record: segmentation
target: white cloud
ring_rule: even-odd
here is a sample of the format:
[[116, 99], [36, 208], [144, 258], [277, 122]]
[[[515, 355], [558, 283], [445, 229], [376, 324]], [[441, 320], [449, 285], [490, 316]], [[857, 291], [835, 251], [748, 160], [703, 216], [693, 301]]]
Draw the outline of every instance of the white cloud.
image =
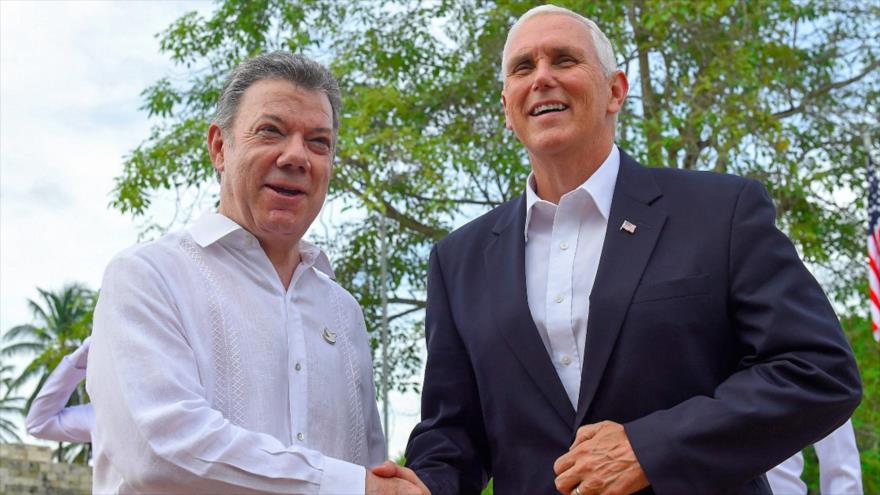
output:
[[111, 255], [136, 241], [136, 230], [130, 219], [108, 208], [114, 177], [121, 172], [122, 157], [146, 137], [150, 125], [140, 108], [140, 91], [160, 77], [178, 71], [160, 52], [155, 35], [188, 10], [208, 11], [213, 5], [206, 2], [5, 2], [0, 3], [0, 203], [0, 330], [31, 320], [24, 301], [36, 295], [35, 286], [54, 290], [67, 281], [81, 281], [97, 288], [103, 269]]

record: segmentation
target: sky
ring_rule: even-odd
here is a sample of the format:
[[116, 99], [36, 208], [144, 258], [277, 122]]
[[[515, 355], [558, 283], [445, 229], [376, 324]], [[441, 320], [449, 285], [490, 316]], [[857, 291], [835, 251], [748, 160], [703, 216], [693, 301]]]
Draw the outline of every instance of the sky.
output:
[[[32, 320], [26, 300], [38, 298], [36, 287], [55, 291], [70, 282], [80, 282], [93, 289], [99, 288], [103, 269], [114, 254], [137, 242], [139, 222], [108, 207], [115, 178], [121, 173], [123, 157], [147, 137], [151, 122], [141, 110], [141, 91], [164, 75], [180, 79], [186, 74], [159, 51], [157, 34], [187, 11], [211, 12], [215, 4], [205, 1], [1, 1], [0, 6], [0, 332]], [[402, 452], [408, 434], [418, 417], [418, 402], [411, 396], [392, 396], [390, 448], [392, 456]]]
[[56, 289], [69, 282], [80, 282], [97, 289], [104, 269], [112, 255], [137, 241], [137, 223], [108, 206], [115, 176], [120, 175], [123, 156], [146, 138], [150, 124], [141, 107], [140, 92], [155, 80], [176, 70], [160, 52], [154, 35], [185, 11], [210, 7], [206, 2], [32, 2], [4, 1], [0, 3], [0, 275], [0, 326], [4, 331], [17, 324], [31, 321], [25, 300], [38, 297], [35, 288]]

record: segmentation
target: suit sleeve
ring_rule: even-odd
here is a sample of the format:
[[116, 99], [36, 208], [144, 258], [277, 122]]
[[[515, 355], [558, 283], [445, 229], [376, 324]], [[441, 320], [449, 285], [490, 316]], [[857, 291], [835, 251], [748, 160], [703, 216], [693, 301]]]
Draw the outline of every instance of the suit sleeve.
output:
[[430, 255], [426, 317], [427, 358], [422, 401], [422, 420], [412, 432], [406, 451], [407, 465], [413, 469], [434, 495], [449, 494], [479, 494], [488, 479], [487, 466], [488, 450], [478, 392], [473, 369], [464, 345], [454, 324], [437, 246]]
[[854, 358], [836, 317], [820, 286], [805, 268], [788, 238], [775, 227], [775, 212], [767, 192], [756, 182], [748, 180], [739, 193], [730, 223], [728, 317], [739, 347], [730, 351], [739, 355], [738, 369], [719, 385], [711, 396], [695, 396], [671, 408], [655, 412], [624, 425], [638, 459], [657, 493], [710, 493], [724, 487], [739, 486], [753, 480], [807, 444], [816, 441], [844, 422], [860, 402], [861, 386]]

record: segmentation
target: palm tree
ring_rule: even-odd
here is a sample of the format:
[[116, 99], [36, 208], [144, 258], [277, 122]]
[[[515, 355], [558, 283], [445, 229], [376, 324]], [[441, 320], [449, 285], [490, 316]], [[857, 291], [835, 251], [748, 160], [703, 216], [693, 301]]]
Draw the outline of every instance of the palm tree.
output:
[[11, 365], [2, 365], [0, 368], [0, 442], [22, 441], [17, 433], [15, 425], [13, 421], [6, 416], [10, 415], [21, 416], [23, 412], [22, 402], [23, 398], [11, 395], [12, 390], [8, 387], [12, 381], [11, 373], [13, 369]]
[[[9, 390], [16, 390], [32, 379], [37, 379], [37, 385], [25, 402], [24, 409], [29, 410], [32, 402], [49, 375], [63, 357], [76, 349], [91, 332], [92, 317], [97, 296], [95, 292], [80, 284], [75, 283], [65, 285], [57, 293], [37, 288], [40, 298], [39, 302], [32, 300], [27, 300], [36, 323], [19, 325], [9, 330], [3, 337], [3, 341], [8, 344], [0, 353], [4, 357], [23, 354], [33, 357], [20, 374], [8, 384]], [[81, 404], [89, 401], [83, 387], [77, 387], [68, 404]], [[56, 452], [60, 462], [67, 449], [60, 443]]]

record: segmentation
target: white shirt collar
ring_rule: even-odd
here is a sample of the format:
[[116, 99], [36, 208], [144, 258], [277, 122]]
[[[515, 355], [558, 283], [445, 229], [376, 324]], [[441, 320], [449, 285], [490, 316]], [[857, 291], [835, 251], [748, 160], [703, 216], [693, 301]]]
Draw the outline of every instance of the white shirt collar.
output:
[[188, 229], [194, 241], [201, 247], [206, 247], [210, 245], [233, 232], [244, 229], [231, 219], [217, 212], [206, 212]]
[[[236, 237], [234, 243], [243, 247], [259, 246], [257, 238], [230, 218], [218, 212], [206, 212], [189, 228], [189, 232], [195, 242], [200, 246], [204, 248], [226, 237]], [[319, 247], [305, 240], [299, 240], [299, 247], [302, 263], [306, 266], [312, 266], [332, 279], [336, 279], [333, 271], [328, 257]]]
[[[616, 144], [612, 144], [610, 153], [599, 167], [586, 181], [577, 188], [586, 191], [592, 198], [598, 210], [606, 220], [608, 219], [620, 163], [620, 153]], [[536, 185], [533, 171], [529, 173], [526, 185], [526, 217], [524, 231], [526, 243], [528, 239], [528, 231], [533, 205], [542, 200], [535, 191]]]

